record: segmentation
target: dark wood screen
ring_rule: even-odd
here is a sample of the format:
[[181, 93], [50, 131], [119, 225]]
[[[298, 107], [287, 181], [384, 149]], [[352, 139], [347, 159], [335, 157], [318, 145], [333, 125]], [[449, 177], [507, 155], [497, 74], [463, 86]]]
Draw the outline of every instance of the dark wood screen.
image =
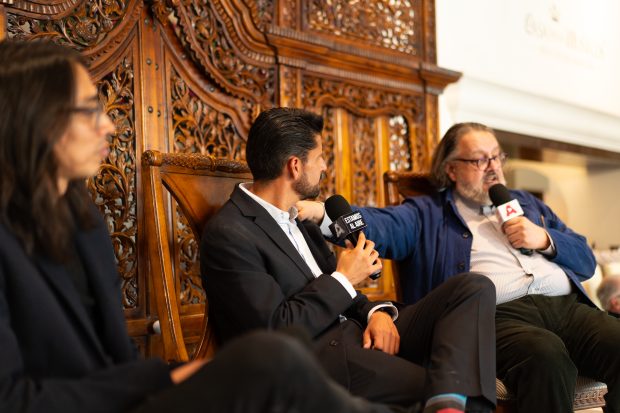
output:
[[[238, 160], [244, 157], [245, 140], [252, 120], [262, 110], [276, 105], [302, 107], [322, 114], [325, 118], [324, 148], [329, 169], [323, 188], [323, 194], [341, 193], [354, 204], [384, 205], [382, 175], [385, 170], [426, 170], [438, 134], [437, 96], [447, 84], [458, 79], [458, 73], [436, 67], [435, 23], [434, 0], [203, 0], [36, 0], [0, 0], [0, 37], [27, 39], [48, 38], [78, 50], [90, 61], [90, 71], [99, 88], [100, 99], [118, 128], [111, 140], [112, 150], [96, 177], [88, 182], [93, 198], [106, 218], [113, 239], [122, 285], [123, 303], [130, 333], [146, 355], [160, 354], [158, 339], [147, 330], [152, 321], [147, 262], [142, 227], [140, 154], [147, 149], [174, 152], [199, 152]], [[176, 257], [176, 275], [180, 284], [183, 316], [190, 316], [201, 310], [205, 297], [199, 278], [198, 246], [182, 214], [172, 204], [170, 218], [175, 233], [170, 234]], [[364, 288], [366, 292], [375, 297], [394, 297], [393, 281], [388, 265], [383, 277]]]

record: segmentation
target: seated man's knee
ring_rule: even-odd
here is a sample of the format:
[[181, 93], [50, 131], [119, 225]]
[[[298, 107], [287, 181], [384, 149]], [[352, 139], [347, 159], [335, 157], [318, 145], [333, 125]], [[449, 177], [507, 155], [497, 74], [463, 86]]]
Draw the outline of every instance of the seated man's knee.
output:
[[561, 375], [568, 377], [576, 377], [577, 373], [577, 369], [562, 341], [555, 335], [548, 333], [534, 334], [528, 339], [521, 343], [522, 348], [529, 354], [524, 363], [528, 369], [534, 376], [539, 378], [546, 377], [557, 377]]
[[494, 283], [486, 276], [478, 273], [470, 272], [472, 273], [464, 273], [457, 275], [451, 278], [459, 285], [455, 287], [462, 291], [473, 292], [478, 292], [482, 295], [487, 297], [495, 302], [496, 296], [496, 291]]

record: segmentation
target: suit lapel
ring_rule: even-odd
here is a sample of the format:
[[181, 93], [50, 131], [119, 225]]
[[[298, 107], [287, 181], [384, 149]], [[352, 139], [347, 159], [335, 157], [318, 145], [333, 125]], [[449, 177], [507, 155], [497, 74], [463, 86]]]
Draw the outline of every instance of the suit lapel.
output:
[[[323, 245], [317, 243], [309, 234], [305, 226], [297, 219], [297, 226], [308, 244], [309, 248], [323, 274], [331, 274], [335, 269], [334, 263], [330, 262], [330, 258], [333, 257], [333, 253], [328, 248], [325, 242], [320, 234], [321, 237], [319, 241]], [[322, 251], [321, 246], [324, 247]]]
[[237, 186], [231, 196], [231, 200], [236, 204], [244, 216], [250, 217], [254, 219], [254, 223], [273, 241], [275, 245], [289, 257], [301, 271], [308, 280], [312, 280], [315, 278], [312, 272], [290, 240], [279, 225], [267, 212], [264, 208], [248, 196]]

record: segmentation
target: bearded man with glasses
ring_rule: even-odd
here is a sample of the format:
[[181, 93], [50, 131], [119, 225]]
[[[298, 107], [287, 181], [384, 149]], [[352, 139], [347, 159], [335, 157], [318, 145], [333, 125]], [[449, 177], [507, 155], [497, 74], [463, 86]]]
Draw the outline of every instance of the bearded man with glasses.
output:
[[[505, 183], [502, 167], [506, 159], [492, 129], [479, 123], [460, 123], [451, 127], [437, 146], [433, 158], [431, 176], [437, 189], [436, 194], [407, 198], [400, 206], [384, 208], [359, 208], [368, 226], [365, 230], [366, 237], [375, 241], [375, 248], [382, 257], [401, 261], [401, 282], [404, 301], [415, 303], [433, 289], [455, 275], [464, 272], [482, 273], [494, 282], [497, 294], [496, 325], [497, 375], [517, 395], [518, 412], [570, 412], [572, 408], [577, 374], [607, 383], [608, 389], [606, 397], [607, 412], [620, 412], [620, 351], [620, 322], [596, 308], [580, 284], [594, 274], [596, 262], [585, 238], [568, 228], [547, 205], [525, 191], [510, 191], [511, 196], [519, 202], [525, 215], [501, 223], [489, 197], [489, 187]], [[331, 223], [319, 203], [298, 205], [302, 217], [320, 222], [324, 229]], [[529, 256], [525, 250], [535, 251]]]

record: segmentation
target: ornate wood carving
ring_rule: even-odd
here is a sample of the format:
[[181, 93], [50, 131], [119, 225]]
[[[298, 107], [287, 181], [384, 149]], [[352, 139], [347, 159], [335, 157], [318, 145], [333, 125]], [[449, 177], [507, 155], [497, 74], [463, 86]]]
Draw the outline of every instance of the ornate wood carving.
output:
[[300, 86], [299, 83], [299, 69], [291, 67], [282, 64], [279, 69], [280, 83], [281, 84], [280, 91], [280, 106], [291, 107], [299, 107], [300, 105], [298, 94]]
[[[8, 37], [27, 39], [47, 38], [78, 50], [90, 61], [91, 72], [98, 80], [100, 98], [119, 130], [111, 139], [111, 152], [96, 177], [89, 181], [89, 187], [110, 228], [122, 282], [123, 300], [131, 331], [145, 353], [158, 352], [157, 341], [148, 337], [147, 326], [149, 322], [148, 287], [141, 236], [140, 171], [135, 162], [136, 152], [151, 148], [163, 151], [207, 153], [219, 158], [242, 160], [249, 124], [261, 110], [275, 105], [307, 108], [324, 115], [323, 146], [328, 172], [321, 184], [323, 197], [344, 190], [353, 203], [375, 205], [378, 201], [378, 176], [384, 169], [417, 170], [426, 168], [437, 137], [437, 96], [445, 85], [456, 80], [459, 74], [436, 67], [434, 0], [206, 0], [0, 0], [4, 13], [0, 13], [0, 30], [6, 25]], [[184, 218], [173, 203], [170, 213], [175, 230], [171, 237], [176, 255], [176, 272], [181, 286], [184, 317], [197, 317], [204, 299], [198, 268], [198, 245]], [[388, 273], [380, 282], [366, 285], [366, 292], [391, 296]]]
[[401, 115], [390, 117], [388, 122], [389, 128], [389, 148], [390, 170], [399, 170], [397, 171], [411, 170], [412, 166], [411, 149], [409, 139], [409, 130], [407, 120]]
[[264, 32], [266, 27], [273, 23], [274, 17], [274, 0], [256, 0], [255, 3], [250, 4], [251, 12], [253, 20], [256, 26]]
[[375, 116], [405, 113], [409, 116], [417, 118], [423, 113], [423, 96], [368, 87], [344, 81], [338, 81], [312, 76], [304, 76], [302, 82], [302, 105], [307, 108], [328, 106], [343, 107], [359, 116]]
[[357, 0], [333, 0], [329, 2], [322, 0], [307, 0], [307, 25], [311, 30], [363, 43], [390, 49], [413, 55], [419, 54], [420, 44], [416, 31], [420, 28], [419, 1], [409, 0], [377, 0], [369, 2], [361, 2]]
[[136, 147], [134, 101], [134, 73], [131, 55], [126, 55], [114, 71], [101, 79], [98, 83], [99, 97], [106, 111], [115, 123], [116, 133], [111, 137], [110, 153], [93, 179], [89, 180], [89, 188], [97, 205], [104, 215], [111, 235], [120, 274], [123, 304], [126, 309], [133, 309], [139, 306], [137, 267], [137, 247], [136, 243], [137, 229], [136, 194]]
[[172, 111], [174, 138], [174, 152], [198, 152], [204, 154], [209, 154], [219, 157], [240, 160], [244, 158], [245, 143], [236, 129], [229, 115], [218, 111], [199, 99], [188, 87], [178, 73], [173, 69], [170, 81], [171, 85]]
[[335, 165], [335, 156], [336, 144], [334, 135], [335, 133], [334, 116], [335, 118], [334, 109], [330, 107], [324, 107], [322, 115], [324, 120], [324, 127], [322, 137], [323, 159], [324, 157], [327, 166], [325, 178], [321, 182], [321, 192], [320, 199], [323, 200], [327, 197], [336, 193], [336, 180], [335, 176], [337, 172]]
[[[18, 2], [24, 9], [34, 13], [53, 15], [62, 13], [81, 3], [73, 12], [58, 19], [35, 19], [15, 14], [9, 14], [9, 37], [28, 40], [36, 38], [51, 38], [59, 43], [68, 45], [79, 50], [91, 47], [101, 42], [104, 37], [120, 24], [127, 10], [127, 0], [99, 0], [97, 1], [72, 1], [58, 2], [52, 5], [35, 4], [31, 2]], [[39, 13], [42, 11], [48, 11], [48, 13]]]
[[[208, 2], [194, 0], [172, 1], [176, 34], [196, 61], [215, 82], [219, 86], [229, 93], [246, 101], [254, 112], [259, 112], [261, 107], [273, 106], [275, 98], [275, 73], [273, 51], [252, 39], [251, 29], [239, 24], [228, 14], [223, 0]], [[252, 45], [260, 49], [258, 52], [247, 46]], [[258, 104], [258, 109], [253, 108]]]
[[18, 1], [13, 9], [7, 13], [8, 25], [8, 37], [25, 40], [42, 39], [49, 39], [61, 44], [80, 50], [85, 57], [91, 62], [91, 67], [97, 67], [105, 56], [120, 48], [122, 44], [130, 37], [130, 31], [134, 28], [142, 9], [142, 2], [138, 0], [109, 0], [83, 1], [65, 0], [67, 1], [42, 0], [37, 2], [29, 1]]
[[185, 217], [177, 206], [176, 209], [176, 249], [175, 254], [178, 258], [177, 270], [176, 272], [180, 285], [180, 299], [181, 305], [198, 304], [204, 304], [206, 301], [206, 294], [203, 288], [200, 273], [199, 250], [200, 249], [195, 237]]
[[350, 143], [352, 150], [353, 193], [351, 202], [357, 205], [377, 206], [376, 197], [377, 189], [376, 184], [377, 180], [376, 161], [376, 147], [375, 143], [376, 139], [375, 123], [373, 118], [351, 115], [351, 134], [352, 140]]
[[0, 3], [7, 3], [14, 9], [34, 17], [46, 16], [47, 17], [59, 17], [60, 15], [64, 15], [70, 12], [80, 3], [85, 0], [41, 0], [37, 1], [21, 0], [4, 0]]

